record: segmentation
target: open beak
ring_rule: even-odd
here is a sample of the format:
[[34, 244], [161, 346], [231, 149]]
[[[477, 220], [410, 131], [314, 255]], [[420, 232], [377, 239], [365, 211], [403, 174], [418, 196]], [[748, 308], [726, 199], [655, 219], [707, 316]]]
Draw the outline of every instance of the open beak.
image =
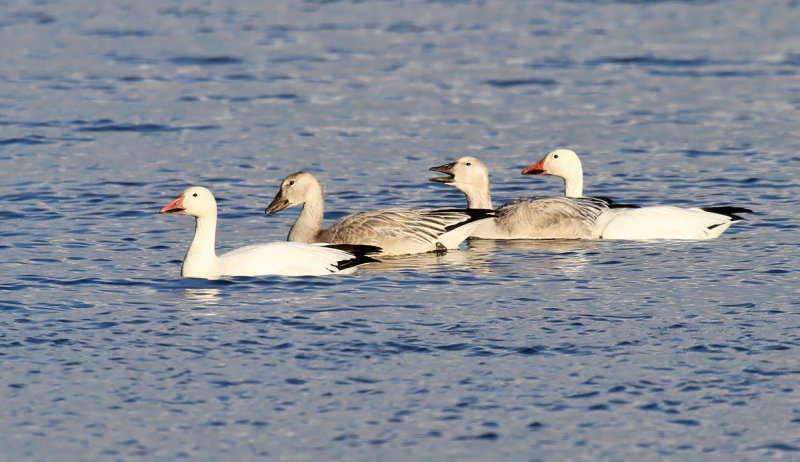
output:
[[283, 197], [283, 192], [279, 191], [271, 202], [266, 208], [265, 211], [269, 216], [273, 215], [278, 212], [289, 207], [291, 203]]
[[525, 169], [521, 173], [524, 175], [528, 175], [547, 174], [547, 172], [544, 168], [544, 164], [546, 157], [535, 164]]
[[161, 209], [158, 213], [165, 214], [185, 214], [185, 209], [183, 205], [184, 196], [180, 196], [174, 200], [169, 204]]
[[439, 177], [429, 178], [429, 181], [433, 182], [452, 183], [454, 180], [454, 175], [452, 171], [455, 165], [455, 162], [445, 164], [429, 168], [429, 171], [433, 171], [442, 173], [446, 175]]

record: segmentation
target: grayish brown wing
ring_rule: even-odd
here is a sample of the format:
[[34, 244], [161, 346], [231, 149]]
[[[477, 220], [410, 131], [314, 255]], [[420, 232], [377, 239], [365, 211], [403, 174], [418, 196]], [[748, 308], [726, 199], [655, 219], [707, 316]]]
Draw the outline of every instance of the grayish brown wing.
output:
[[514, 200], [497, 209], [497, 226], [503, 229], [511, 236], [526, 238], [558, 238], [573, 239], [577, 238], [586, 239], [599, 237], [600, 231], [597, 227], [597, 218], [603, 211], [608, 209], [608, 204], [604, 199], [585, 197], [578, 198], [562, 197], [547, 197], [536, 196]]
[[352, 243], [376, 245], [391, 253], [414, 253], [421, 247], [434, 245], [443, 234], [459, 226], [494, 215], [492, 211], [475, 211], [463, 209], [421, 209], [396, 208], [356, 213], [339, 219], [321, 233], [319, 241], [335, 243]]

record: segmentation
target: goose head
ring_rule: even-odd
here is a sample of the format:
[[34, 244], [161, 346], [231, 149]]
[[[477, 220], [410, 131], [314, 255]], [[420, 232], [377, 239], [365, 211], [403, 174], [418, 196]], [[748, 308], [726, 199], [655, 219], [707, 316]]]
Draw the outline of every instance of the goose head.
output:
[[558, 149], [548, 153], [545, 157], [535, 164], [523, 170], [521, 174], [526, 175], [545, 174], [552, 175], [563, 179], [565, 186], [565, 195], [568, 197], [579, 197], [583, 195], [583, 174], [581, 162], [577, 155], [574, 151], [567, 149]]
[[216, 215], [217, 210], [216, 201], [211, 191], [204, 187], [195, 186], [189, 188], [184, 191], [174, 200], [166, 206], [161, 209], [159, 213], [164, 214], [183, 214], [193, 216], [198, 218], [208, 216]]
[[462, 191], [466, 193], [473, 191], [487, 191], [490, 185], [489, 180], [488, 170], [485, 164], [480, 160], [474, 157], [469, 156], [465, 156], [453, 162], [429, 168], [429, 171], [433, 171], [445, 174], [446, 175], [428, 179], [433, 182], [439, 182], [452, 185]]
[[305, 203], [308, 200], [315, 195], [322, 195], [322, 188], [317, 178], [309, 172], [305, 171], [300, 171], [291, 174], [285, 178], [281, 184], [279, 191], [269, 205], [265, 208], [265, 213], [272, 215], [287, 208]]
[[581, 162], [578, 156], [574, 151], [567, 149], [558, 149], [548, 153], [545, 157], [535, 164], [523, 170], [521, 174], [526, 175], [546, 174], [556, 176], [565, 179], [573, 179], [582, 178], [583, 174], [582, 169]]

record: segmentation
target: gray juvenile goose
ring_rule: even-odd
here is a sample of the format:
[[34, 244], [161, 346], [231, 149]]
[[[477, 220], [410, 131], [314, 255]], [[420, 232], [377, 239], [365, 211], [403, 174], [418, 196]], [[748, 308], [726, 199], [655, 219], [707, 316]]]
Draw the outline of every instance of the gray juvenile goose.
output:
[[264, 211], [270, 215], [292, 206], [303, 204], [302, 209], [288, 236], [288, 241], [311, 243], [318, 242], [374, 245], [382, 248], [382, 256], [412, 254], [456, 248], [482, 223], [495, 216], [492, 210], [394, 208], [357, 213], [345, 216], [323, 229], [324, 193], [321, 184], [314, 175], [306, 171], [299, 171], [284, 178], [278, 193]]

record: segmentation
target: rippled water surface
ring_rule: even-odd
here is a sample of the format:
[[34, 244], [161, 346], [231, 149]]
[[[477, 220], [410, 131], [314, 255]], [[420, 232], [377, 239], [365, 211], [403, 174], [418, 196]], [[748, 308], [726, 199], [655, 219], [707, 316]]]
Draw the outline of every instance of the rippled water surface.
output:
[[[28, 2], [0, 2], [0, 294], [0, 446], [3, 460], [475, 460], [743, 460], [800, 458], [800, 252], [798, 235], [800, 67], [800, 7], [797, 2], [380, 1]], [[304, 168], [317, 174], [326, 187], [328, 218], [382, 206], [460, 206], [465, 200], [454, 188], [428, 182], [428, 168], [468, 154], [482, 158], [491, 170], [496, 204], [529, 194], [560, 194], [562, 186], [554, 177], [522, 177], [519, 172], [556, 147], [571, 147], [583, 156], [587, 193], [640, 204], [737, 205], [756, 211], [716, 240], [701, 242], [472, 242], [444, 256], [422, 255], [367, 265], [352, 276], [321, 278], [236, 278], [214, 281], [182, 280], [179, 267], [194, 227], [189, 218], [156, 214], [189, 184], [207, 185], [219, 199], [218, 249], [285, 238], [298, 209], [267, 217], [263, 212], [285, 175]]]

